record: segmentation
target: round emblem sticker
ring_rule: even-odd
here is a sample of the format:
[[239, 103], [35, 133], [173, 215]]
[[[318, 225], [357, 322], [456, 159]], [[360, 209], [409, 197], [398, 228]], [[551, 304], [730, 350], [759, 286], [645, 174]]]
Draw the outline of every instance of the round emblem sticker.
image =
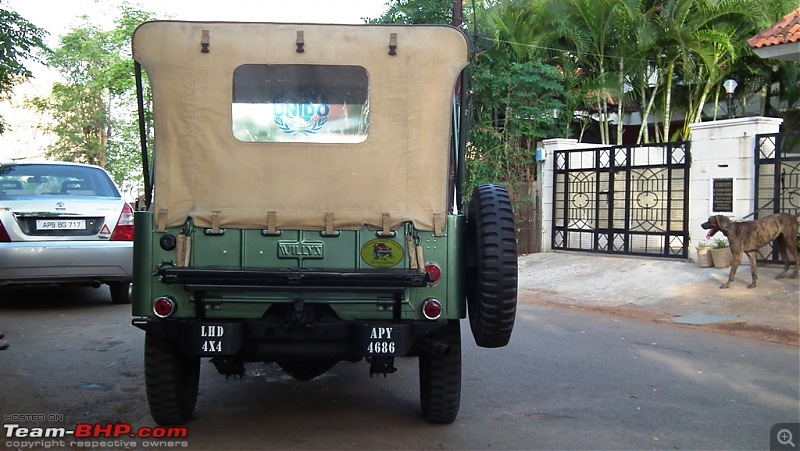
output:
[[395, 241], [387, 239], [374, 239], [365, 243], [362, 247], [360, 251], [361, 258], [367, 265], [378, 268], [389, 268], [394, 266], [401, 262], [404, 256], [403, 248]]

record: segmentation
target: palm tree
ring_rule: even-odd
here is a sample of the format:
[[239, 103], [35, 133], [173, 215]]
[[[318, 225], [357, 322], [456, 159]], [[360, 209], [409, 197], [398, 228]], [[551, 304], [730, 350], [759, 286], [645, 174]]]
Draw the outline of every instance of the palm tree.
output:
[[[741, 53], [741, 43], [745, 43], [748, 32], [751, 36], [759, 25], [764, 23], [764, 11], [759, 2], [751, 0], [662, 0], [656, 5], [659, 10], [657, 17], [660, 28], [660, 37], [653, 60], [660, 61], [664, 84], [662, 103], [663, 112], [661, 137], [664, 141], [676, 137], [685, 140], [688, 136], [689, 124], [702, 120], [702, 109], [712, 89], [733, 70], [733, 65]], [[675, 100], [680, 100], [685, 110], [684, 125], [675, 136], [670, 136], [669, 128], [674, 110]], [[676, 99], [673, 94], [680, 91], [683, 95]]]
[[[769, 77], [763, 61], [754, 61], [746, 47], [746, 39], [765, 28], [796, 6], [796, 0], [773, 0], [766, 2], [751, 0], [498, 0], [489, 2], [480, 17], [494, 39], [493, 50], [503, 52], [514, 61], [539, 58], [561, 69], [566, 89], [572, 93], [566, 116], [571, 117], [576, 110], [597, 111], [601, 142], [610, 143], [614, 137], [609, 125], [610, 100], [613, 99], [621, 119], [626, 105], [635, 104], [643, 116], [637, 141], [687, 139], [690, 124], [703, 120], [703, 108], [710, 98], [719, 95], [721, 81], [735, 74], [754, 81], [750, 85], [765, 90], [774, 80]], [[683, 126], [674, 134], [669, 131], [675, 114], [683, 114]], [[654, 136], [650, 136], [648, 125], [654, 115], [658, 124]], [[616, 142], [621, 144], [622, 120], [616, 126]], [[758, 67], [756, 71], [747, 71], [747, 67]], [[785, 63], [777, 63], [781, 70]]]
[[580, 84], [582, 88], [592, 87], [593, 108], [598, 112], [601, 140], [604, 144], [611, 142], [609, 100], [613, 98], [617, 110], [616, 143], [620, 144], [622, 140], [622, 120], [627, 102], [640, 102], [640, 106], [647, 107], [647, 103], [642, 102], [648, 93], [648, 87], [651, 77], [645, 74], [654, 67], [647, 57], [656, 43], [655, 8], [646, 0], [551, 0], [542, 11], [546, 28], [552, 30], [549, 41], [545, 45], [561, 49], [566, 58], [574, 58], [580, 75], [586, 82]]
[[553, 45], [573, 53], [582, 76], [592, 80], [596, 91], [592, 93], [593, 105], [598, 112], [601, 139], [602, 143], [610, 143], [609, 122], [609, 98], [621, 98], [622, 86], [618, 78], [612, 76], [612, 72], [616, 70], [623, 57], [622, 30], [620, 25], [627, 14], [625, 0], [563, 0], [549, 2], [547, 9], [542, 12], [548, 27], [553, 30]]

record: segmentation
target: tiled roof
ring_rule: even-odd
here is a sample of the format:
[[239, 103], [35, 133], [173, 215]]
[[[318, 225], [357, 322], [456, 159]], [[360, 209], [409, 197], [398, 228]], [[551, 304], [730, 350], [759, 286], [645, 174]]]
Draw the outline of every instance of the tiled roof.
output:
[[788, 14], [780, 21], [775, 24], [770, 28], [749, 39], [748, 44], [751, 49], [757, 49], [785, 44], [796, 43], [800, 43], [800, 8], [799, 8]]

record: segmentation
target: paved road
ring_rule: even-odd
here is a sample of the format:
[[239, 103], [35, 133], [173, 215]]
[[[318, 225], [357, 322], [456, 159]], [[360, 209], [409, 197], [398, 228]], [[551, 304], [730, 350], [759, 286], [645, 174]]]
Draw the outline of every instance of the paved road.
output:
[[[465, 324], [462, 412], [453, 426], [426, 425], [419, 416], [416, 359], [401, 359], [398, 373], [387, 378], [369, 378], [366, 364], [340, 364], [329, 373], [307, 384], [290, 380], [273, 366], [251, 364], [244, 380], [224, 379], [207, 363], [203, 367], [196, 417], [189, 424], [188, 446], [192, 449], [311, 449], [334, 448], [375, 449], [761, 449], [768, 447], [768, 433], [772, 423], [800, 420], [800, 358], [795, 347], [585, 311], [540, 305], [523, 296], [512, 342], [507, 348], [492, 350], [475, 348]], [[142, 361], [143, 332], [131, 327], [128, 306], [110, 305], [103, 290], [0, 290], [0, 323], [13, 348], [0, 354], [0, 413], [64, 413], [64, 427], [80, 422], [125, 422], [137, 427], [154, 425], [148, 415], [143, 386]]]

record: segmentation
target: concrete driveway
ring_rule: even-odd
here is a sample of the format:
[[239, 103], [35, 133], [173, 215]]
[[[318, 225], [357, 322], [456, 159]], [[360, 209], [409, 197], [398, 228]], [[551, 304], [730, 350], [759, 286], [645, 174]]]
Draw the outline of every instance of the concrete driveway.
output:
[[746, 287], [751, 282], [750, 267], [744, 264], [739, 267], [735, 281], [728, 290], [718, 288], [727, 279], [730, 269], [700, 268], [696, 263], [683, 260], [618, 256], [572, 252], [550, 252], [521, 256], [519, 262], [519, 288], [521, 302], [535, 302], [606, 311], [622, 315], [708, 328], [724, 332], [747, 335], [778, 342], [797, 345], [800, 339], [800, 279], [774, 279], [782, 270], [782, 266], [758, 266], [758, 286], [752, 290]]

